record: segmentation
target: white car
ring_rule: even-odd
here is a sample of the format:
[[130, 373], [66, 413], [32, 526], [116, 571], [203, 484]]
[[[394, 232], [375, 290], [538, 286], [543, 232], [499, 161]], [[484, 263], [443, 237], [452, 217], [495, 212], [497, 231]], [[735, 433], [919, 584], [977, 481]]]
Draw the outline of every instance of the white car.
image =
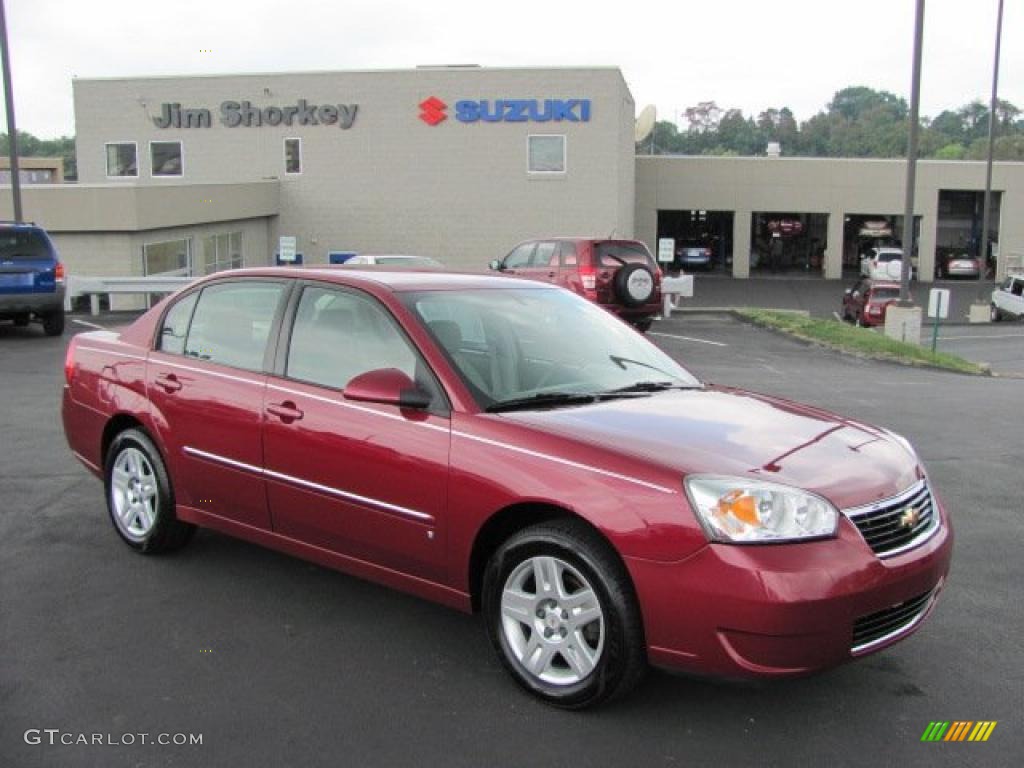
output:
[[[889, 247], [873, 247], [861, 259], [860, 270], [861, 276], [876, 280], [900, 280], [902, 276], [903, 252], [901, 248]], [[910, 279], [914, 280], [914, 270], [911, 264], [910, 269]]]
[[378, 255], [362, 254], [353, 257], [344, 262], [344, 266], [374, 266], [415, 269], [441, 270], [445, 269], [444, 265], [435, 259], [429, 257], [408, 255]]
[[991, 299], [991, 321], [999, 321], [1005, 319], [1018, 319], [1024, 317], [1024, 274], [1011, 274], [993, 291]]

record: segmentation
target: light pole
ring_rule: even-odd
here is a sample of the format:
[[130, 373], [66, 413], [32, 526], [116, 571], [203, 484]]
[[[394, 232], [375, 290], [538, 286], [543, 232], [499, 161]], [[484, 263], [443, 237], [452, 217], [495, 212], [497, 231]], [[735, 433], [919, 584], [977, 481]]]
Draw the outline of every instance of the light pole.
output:
[[19, 222], [22, 220], [22, 211], [17, 139], [17, 135], [11, 78], [6, 18], [3, 0], [0, 0], [0, 65], [2, 65], [8, 135], [9, 139], [10, 169], [13, 200], [13, 207], [14, 219]]

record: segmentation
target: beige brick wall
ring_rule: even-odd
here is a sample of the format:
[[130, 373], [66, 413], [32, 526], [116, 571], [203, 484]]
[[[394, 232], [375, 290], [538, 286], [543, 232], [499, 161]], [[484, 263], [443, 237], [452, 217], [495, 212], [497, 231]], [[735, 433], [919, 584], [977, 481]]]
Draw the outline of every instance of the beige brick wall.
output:
[[[422, 253], [440, 258], [453, 266], [482, 267], [523, 238], [552, 234], [631, 233], [633, 226], [633, 103], [619, 70], [610, 68], [572, 69], [431, 69], [385, 72], [346, 72], [74, 81], [79, 178], [84, 182], [105, 182], [104, 142], [126, 140], [139, 143], [140, 178], [123, 183], [150, 185], [169, 183], [150, 176], [149, 141], [182, 139], [184, 145], [184, 182], [199, 183], [280, 179], [280, 217], [270, 233], [268, 258], [279, 235], [295, 235], [307, 263], [324, 262], [328, 250]], [[590, 98], [593, 111], [589, 123], [460, 123], [452, 117], [457, 99]], [[293, 105], [300, 97], [317, 104], [359, 104], [359, 111], [351, 130], [329, 125], [227, 128], [218, 122], [222, 100], [249, 101], [258, 106]], [[565, 133], [568, 143], [567, 174], [558, 178], [536, 178], [527, 174], [527, 136], [532, 133]], [[210, 128], [158, 129], [151, 120], [165, 102], [210, 109], [214, 120]], [[449, 119], [432, 128], [418, 119], [418, 102], [435, 95], [449, 104]], [[284, 138], [302, 138], [302, 175], [284, 175]]]

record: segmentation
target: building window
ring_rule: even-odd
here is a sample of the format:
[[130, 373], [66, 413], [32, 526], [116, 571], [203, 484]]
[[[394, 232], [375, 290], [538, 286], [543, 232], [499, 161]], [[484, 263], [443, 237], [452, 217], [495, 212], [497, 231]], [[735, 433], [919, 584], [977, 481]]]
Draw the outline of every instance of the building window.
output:
[[562, 135], [530, 135], [528, 139], [528, 173], [566, 173], [566, 137]]
[[148, 243], [143, 246], [143, 266], [145, 275], [158, 275], [191, 276], [191, 239], [185, 239]]
[[179, 177], [183, 175], [183, 150], [181, 141], [153, 141], [150, 145], [152, 176], [157, 177]]
[[233, 232], [209, 236], [203, 239], [204, 265], [204, 273], [208, 274], [229, 269], [236, 269], [242, 267], [243, 263], [242, 248], [242, 232]]
[[135, 142], [105, 143], [106, 159], [106, 177], [138, 177], [137, 154], [137, 146]]
[[285, 174], [301, 174], [302, 170], [302, 166], [301, 139], [295, 138], [285, 138], [284, 143], [285, 169]]

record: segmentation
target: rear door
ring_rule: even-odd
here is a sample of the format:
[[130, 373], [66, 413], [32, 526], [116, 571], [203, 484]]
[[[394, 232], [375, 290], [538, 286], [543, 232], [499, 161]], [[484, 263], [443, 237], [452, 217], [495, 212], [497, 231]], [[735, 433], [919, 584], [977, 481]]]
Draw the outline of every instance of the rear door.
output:
[[[293, 302], [291, 332], [282, 337], [275, 374], [266, 390], [264, 444], [268, 496], [275, 532], [366, 562], [433, 580], [446, 577], [445, 540], [450, 424], [448, 403], [435, 378], [390, 312], [375, 299], [359, 291], [338, 286], [307, 284]], [[400, 369], [434, 397], [430, 411], [346, 400], [343, 391], [350, 379], [381, 367]]]
[[268, 341], [276, 336], [289, 287], [288, 280], [250, 279], [217, 281], [179, 299], [164, 316], [156, 349], [150, 354], [147, 369], [147, 387], [155, 421], [168, 454], [178, 503], [249, 526], [269, 530], [270, 524], [263, 473], [262, 421]]
[[37, 228], [10, 226], [0, 229], [0, 294], [27, 294], [52, 293], [56, 291], [57, 283], [55, 251], [47, 235]]

